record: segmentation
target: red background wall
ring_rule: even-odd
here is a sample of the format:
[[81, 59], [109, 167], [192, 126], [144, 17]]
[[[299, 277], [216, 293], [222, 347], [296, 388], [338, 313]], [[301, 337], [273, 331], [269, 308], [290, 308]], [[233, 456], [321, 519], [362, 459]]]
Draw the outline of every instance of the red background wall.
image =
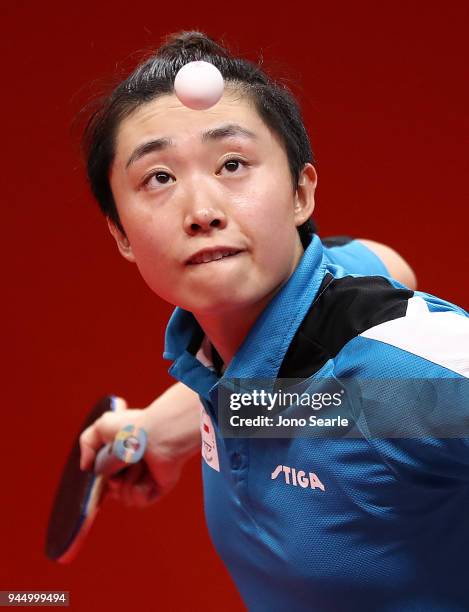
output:
[[171, 309], [148, 291], [135, 269], [118, 256], [98, 209], [88, 192], [71, 123], [76, 111], [90, 98], [94, 80], [112, 76], [117, 64], [130, 65], [133, 51], [157, 45], [164, 34], [177, 30], [199, 28], [216, 37], [223, 35], [233, 48], [255, 60], [261, 50], [267, 67], [281, 63], [296, 82], [318, 163], [319, 185], [316, 218], [324, 235], [345, 233], [387, 242], [407, 257], [418, 274], [419, 288], [469, 308], [467, 279], [468, 183], [467, 140], [468, 133], [467, 2], [395, 2], [321, 3], [313, 1], [284, 5], [236, 2], [182, 5], [151, 2], [99, 4], [85, 0], [76, 3], [19, 1], [1, 8], [1, 121], [3, 310], [3, 426], [0, 589], [70, 589], [75, 610], [113, 609], [238, 610], [243, 607], [229, 578], [209, 542], [203, 518], [199, 461], [189, 463], [179, 488], [155, 506], [139, 512], [109, 503], [102, 511], [85, 550], [72, 566], [59, 567], [43, 558], [43, 537], [53, 492], [72, 439], [87, 407], [100, 395], [111, 391], [127, 397], [131, 406], [145, 406], [171, 382], [161, 357], [164, 327]]

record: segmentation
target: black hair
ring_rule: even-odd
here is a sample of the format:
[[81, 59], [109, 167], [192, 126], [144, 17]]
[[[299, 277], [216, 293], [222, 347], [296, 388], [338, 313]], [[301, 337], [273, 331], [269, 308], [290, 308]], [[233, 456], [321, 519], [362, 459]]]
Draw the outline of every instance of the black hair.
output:
[[[90, 116], [83, 131], [82, 144], [90, 187], [103, 213], [110, 218], [125, 236], [125, 231], [121, 224], [109, 181], [109, 171], [114, 159], [116, 134], [120, 122], [140, 106], [162, 95], [173, 93], [174, 80], [181, 67], [192, 61], [204, 60], [216, 66], [227, 83], [237, 88], [252, 101], [260, 117], [281, 139], [285, 146], [294, 191], [298, 188], [299, 175], [305, 163], [314, 162], [309, 138], [303, 123], [299, 106], [288, 87], [273, 80], [256, 65], [247, 60], [232, 56], [226, 47], [198, 31], [182, 31], [168, 36], [167, 40], [152, 56], [142, 63], [108, 95], [96, 101], [97, 107]], [[307, 246], [316, 228], [310, 218], [298, 228], [303, 247]]]

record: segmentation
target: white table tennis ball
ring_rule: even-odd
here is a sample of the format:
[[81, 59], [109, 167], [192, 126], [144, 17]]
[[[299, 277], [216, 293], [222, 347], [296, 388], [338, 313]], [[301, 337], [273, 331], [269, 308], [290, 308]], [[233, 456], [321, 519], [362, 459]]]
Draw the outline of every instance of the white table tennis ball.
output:
[[179, 70], [175, 78], [174, 85], [174, 92], [181, 103], [190, 108], [196, 110], [204, 110], [209, 108], [216, 104], [223, 95], [224, 87], [224, 81], [220, 72], [213, 64], [203, 61], [194, 61], [186, 64]]

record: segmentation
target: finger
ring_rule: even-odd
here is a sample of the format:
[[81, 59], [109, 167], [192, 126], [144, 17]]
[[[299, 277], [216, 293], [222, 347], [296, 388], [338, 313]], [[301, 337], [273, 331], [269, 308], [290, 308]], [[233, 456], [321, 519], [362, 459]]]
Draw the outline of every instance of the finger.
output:
[[119, 475], [115, 475], [107, 480], [106, 496], [111, 499], [118, 501], [128, 506], [137, 507], [143, 507], [155, 502], [161, 496], [161, 492], [151, 473], [146, 465], [142, 464], [138, 464], [130, 467]]
[[121, 484], [118, 479], [109, 480], [107, 481], [104, 493], [105, 497], [115, 500], [120, 501], [121, 497]]
[[127, 505], [137, 507], [143, 507], [155, 501], [158, 497], [158, 488], [150, 473], [146, 471], [141, 479], [130, 488], [125, 490], [123, 500]]
[[133, 494], [133, 490], [137, 483], [143, 479], [146, 468], [143, 462], [141, 462], [126, 469], [120, 476], [120, 487], [119, 492], [121, 500], [127, 505], [132, 505]]
[[141, 507], [147, 505], [156, 498], [158, 488], [147, 466], [143, 464], [133, 466], [126, 471], [120, 480], [121, 484], [118, 490], [119, 499], [127, 506], [134, 506]]
[[107, 419], [108, 415], [114, 415], [120, 413], [127, 408], [127, 401], [123, 398], [114, 396], [113, 401], [114, 410], [106, 412], [91, 425], [82, 432], [80, 436], [80, 446], [84, 445], [90, 447], [95, 448], [107, 441], [107, 437], [113, 430], [112, 424], [113, 420], [110, 423]]
[[80, 468], [85, 469], [91, 468], [96, 456], [97, 450], [105, 444], [113, 439], [119, 429], [121, 414], [108, 412], [99, 417], [94, 423], [82, 432], [79, 439], [81, 453]]
[[108, 478], [106, 483], [110, 493], [113, 498], [118, 498], [122, 501], [131, 497], [130, 492], [135, 485], [143, 476], [145, 471], [145, 467], [143, 463], [139, 463], [128, 467], [123, 471]]
[[136, 484], [134, 492], [134, 496], [133, 501], [134, 505], [141, 507], [155, 502], [159, 498], [160, 494], [158, 487], [154, 480], [152, 479], [150, 474], [147, 474], [143, 480]]
[[117, 475], [114, 477], [119, 480], [122, 487], [131, 487], [142, 478], [145, 470], [146, 470], [146, 466], [143, 461], [134, 464], [129, 466]]
[[90, 426], [81, 433], [79, 440], [81, 453], [80, 466], [82, 470], [91, 468], [95, 459], [97, 451], [105, 444], [112, 441], [117, 433], [126, 423], [128, 419], [126, 408], [127, 404], [123, 398], [116, 398], [115, 411], [107, 411]]
[[121, 410], [126, 410], [128, 407], [127, 401], [124, 398], [116, 396], [113, 396], [114, 410], [116, 412], [123, 411]]

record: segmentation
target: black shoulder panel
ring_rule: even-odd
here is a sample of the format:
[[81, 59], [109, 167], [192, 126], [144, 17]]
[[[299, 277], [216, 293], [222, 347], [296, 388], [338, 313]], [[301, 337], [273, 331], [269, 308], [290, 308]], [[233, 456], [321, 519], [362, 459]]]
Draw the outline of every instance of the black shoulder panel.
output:
[[278, 374], [279, 378], [306, 378], [318, 371], [328, 360], [336, 355], [346, 343], [366, 330], [385, 322], [405, 316], [408, 300], [414, 295], [412, 290], [396, 288], [384, 277], [372, 276], [334, 278], [331, 274], [327, 273], [321, 285], [316, 298], [298, 329], [286, 354]]

